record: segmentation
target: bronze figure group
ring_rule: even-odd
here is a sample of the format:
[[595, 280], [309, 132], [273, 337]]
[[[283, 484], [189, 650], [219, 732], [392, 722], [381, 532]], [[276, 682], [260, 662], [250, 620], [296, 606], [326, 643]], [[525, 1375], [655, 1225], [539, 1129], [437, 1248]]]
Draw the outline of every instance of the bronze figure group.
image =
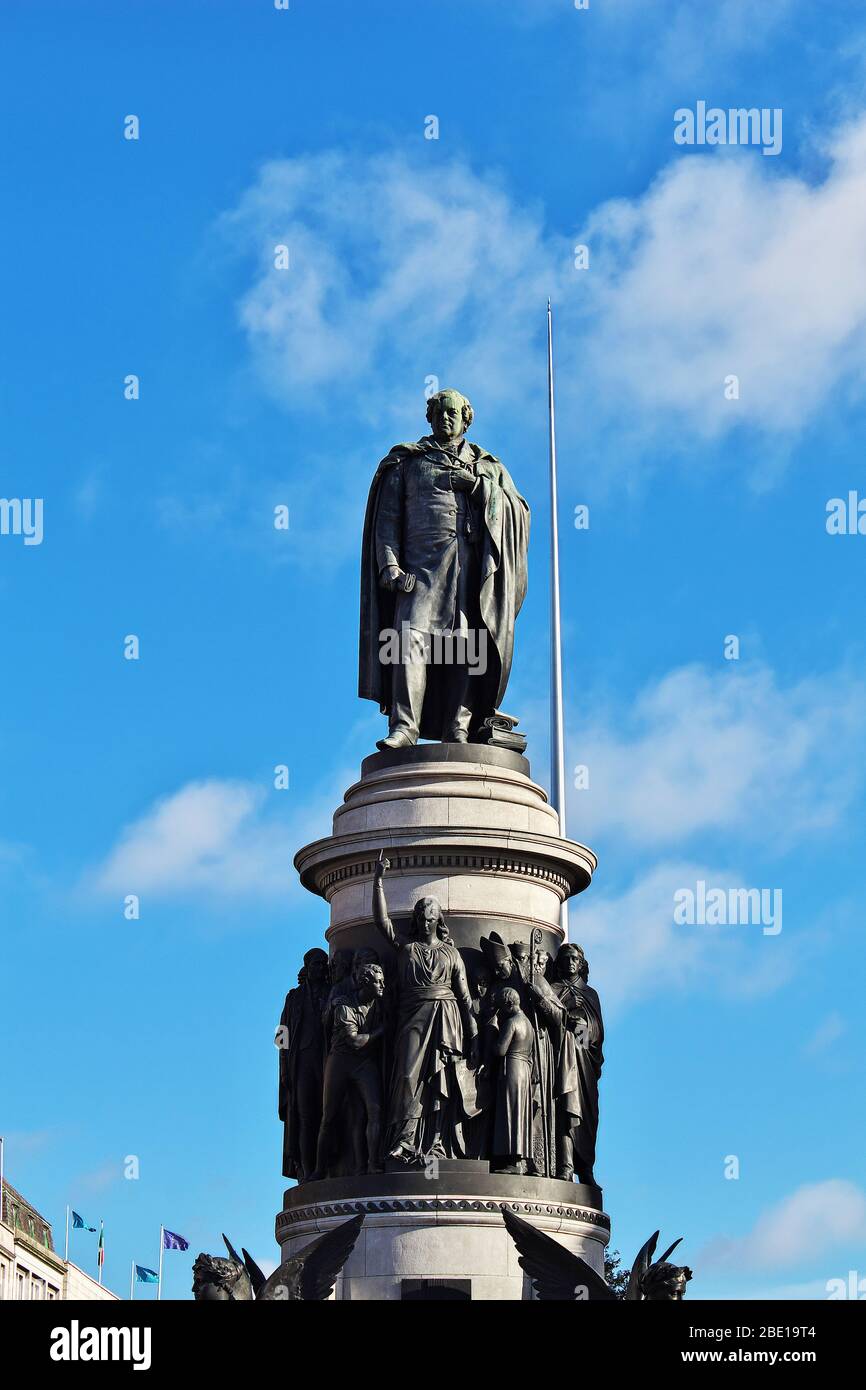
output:
[[415, 903], [408, 936], [397, 931], [389, 915], [383, 883], [389, 865], [383, 854], [375, 868], [372, 912], [383, 941], [385, 963], [372, 948], [336, 952], [330, 964], [324, 951], [307, 951], [297, 988], [288, 994], [276, 1038], [280, 1049], [279, 1113], [284, 1123], [284, 1175], [299, 1182], [380, 1171], [388, 1160], [407, 1165], [428, 1165], [436, 1159], [486, 1159], [494, 1171], [593, 1183], [598, 1118], [598, 1087], [603, 1061], [603, 1024], [598, 995], [588, 984], [588, 966], [581, 947], [565, 942], [552, 960], [534, 931], [531, 941], [506, 944], [494, 933], [481, 940], [482, 954], [471, 969], [450, 938], [443, 910], [435, 897], [422, 897]]

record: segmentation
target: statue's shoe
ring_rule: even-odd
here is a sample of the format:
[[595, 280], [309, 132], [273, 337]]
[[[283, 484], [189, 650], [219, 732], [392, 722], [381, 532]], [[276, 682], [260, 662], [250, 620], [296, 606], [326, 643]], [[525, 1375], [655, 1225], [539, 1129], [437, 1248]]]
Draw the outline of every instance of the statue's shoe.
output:
[[396, 730], [385, 738], [378, 740], [376, 746], [381, 751], [386, 751], [392, 749], [398, 749], [412, 746], [416, 743], [416, 739], [405, 732], [401, 730]]
[[463, 729], [455, 731], [450, 731], [444, 736], [443, 741], [464, 744], [468, 743], [468, 733]]

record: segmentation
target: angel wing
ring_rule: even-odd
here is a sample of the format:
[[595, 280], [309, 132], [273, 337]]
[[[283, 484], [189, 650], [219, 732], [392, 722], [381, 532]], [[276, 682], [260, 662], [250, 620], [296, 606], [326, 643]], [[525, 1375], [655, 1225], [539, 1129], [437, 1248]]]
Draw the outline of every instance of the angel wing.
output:
[[577, 1301], [577, 1290], [586, 1288], [587, 1301], [616, 1301], [616, 1296], [602, 1278], [580, 1257], [575, 1255], [545, 1233], [537, 1229], [507, 1208], [503, 1208], [502, 1215], [507, 1229], [517, 1248], [520, 1265], [529, 1276], [540, 1301]]
[[640, 1289], [641, 1282], [652, 1261], [659, 1237], [658, 1229], [641, 1248], [630, 1271], [629, 1280], [625, 1297], [626, 1301], [641, 1301], [643, 1296]]
[[246, 1267], [253, 1291], [254, 1297], [259, 1298], [261, 1290], [266, 1282], [266, 1277], [261, 1269], [253, 1258], [246, 1249], [242, 1247], [243, 1261]]
[[299, 1297], [305, 1301], [323, 1301], [329, 1298], [338, 1275], [355, 1245], [364, 1219], [363, 1212], [320, 1236], [287, 1260], [264, 1282], [257, 1296], [260, 1301], [273, 1301], [286, 1298], [288, 1289], [290, 1297]]
[[222, 1237], [230, 1259], [241, 1266], [244, 1262], [233, 1247], [227, 1236], [223, 1232]]

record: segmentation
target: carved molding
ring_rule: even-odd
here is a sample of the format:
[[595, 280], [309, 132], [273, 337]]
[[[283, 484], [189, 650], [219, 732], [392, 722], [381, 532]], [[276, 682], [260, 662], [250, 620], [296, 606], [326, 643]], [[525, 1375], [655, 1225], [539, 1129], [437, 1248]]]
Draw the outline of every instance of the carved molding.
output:
[[290, 1236], [297, 1225], [331, 1218], [394, 1212], [423, 1212], [433, 1216], [440, 1212], [497, 1212], [506, 1207], [519, 1215], [558, 1217], [596, 1226], [610, 1233], [610, 1219], [607, 1214], [588, 1207], [551, 1202], [481, 1197], [433, 1197], [427, 1198], [406, 1196], [398, 1198], [362, 1198], [344, 1201], [323, 1202], [305, 1207], [290, 1208], [279, 1213], [276, 1219], [276, 1233], [278, 1242]]
[[[500, 874], [513, 874], [523, 878], [536, 879], [550, 884], [566, 895], [570, 892], [570, 883], [564, 876], [545, 866], [530, 863], [525, 860], [499, 855], [440, 853], [399, 854], [390, 855], [393, 873], [432, 869], [467, 870], [474, 872]], [[348, 880], [372, 876], [376, 859], [372, 858], [342, 865], [321, 875], [320, 890], [324, 896], [333, 887]]]

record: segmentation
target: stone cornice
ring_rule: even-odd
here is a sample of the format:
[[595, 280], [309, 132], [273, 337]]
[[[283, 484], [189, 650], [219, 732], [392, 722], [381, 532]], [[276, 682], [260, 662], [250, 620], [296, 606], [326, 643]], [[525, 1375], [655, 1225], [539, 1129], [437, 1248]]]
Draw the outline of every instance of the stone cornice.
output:
[[605, 1231], [610, 1232], [610, 1219], [607, 1214], [589, 1207], [575, 1204], [514, 1199], [506, 1197], [432, 1196], [427, 1198], [411, 1196], [386, 1196], [313, 1203], [308, 1206], [295, 1206], [279, 1213], [276, 1219], [276, 1234], [278, 1243], [291, 1236], [299, 1225], [335, 1218], [348, 1218], [362, 1213], [366, 1216], [393, 1213], [417, 1213], [439, 1218], [466, 1213], [500, 1213], [505, 1207], [526, 1218], [558, 1218], [596, 1226]]

